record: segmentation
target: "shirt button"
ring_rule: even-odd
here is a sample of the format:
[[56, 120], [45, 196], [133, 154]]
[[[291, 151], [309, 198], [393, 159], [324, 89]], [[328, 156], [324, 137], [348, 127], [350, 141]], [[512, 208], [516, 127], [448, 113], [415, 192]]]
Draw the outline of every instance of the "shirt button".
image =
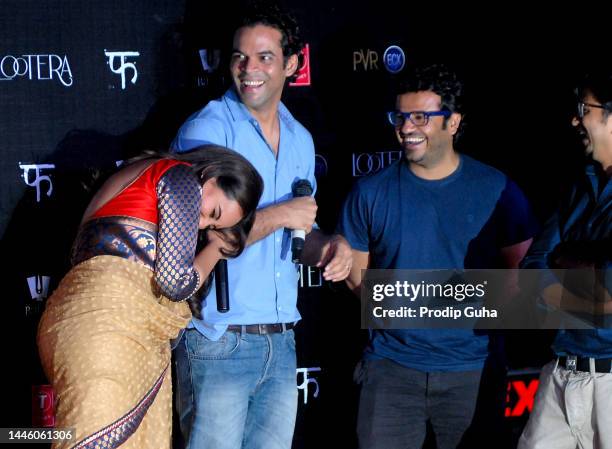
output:
[[281, 240], [278, 236], [276, 239], [276, 242], [280, 242]]
[[279, 306], [278, 309], [280, 312], [282, 310], [282, 306]]
[[280, 272], [277, 272], [276, 275], [278, 277], [280, 277]]

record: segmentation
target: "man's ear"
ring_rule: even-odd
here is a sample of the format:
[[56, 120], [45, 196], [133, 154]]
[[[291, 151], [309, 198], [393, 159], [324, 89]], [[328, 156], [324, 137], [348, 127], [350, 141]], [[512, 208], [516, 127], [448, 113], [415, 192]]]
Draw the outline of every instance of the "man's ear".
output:
[[462, 115], [461, 114], [454, 112], [456, 113], [452, 113], [448, 120], [448, 128], [452, 135], [456, 134], [460, 125], [462, 119]]
[[286, 77], [292, 76], [297, 70], [298, 68], [298, 63], [299, 59], [297, 54], [293, 54], [288, 58], [284, 68]]

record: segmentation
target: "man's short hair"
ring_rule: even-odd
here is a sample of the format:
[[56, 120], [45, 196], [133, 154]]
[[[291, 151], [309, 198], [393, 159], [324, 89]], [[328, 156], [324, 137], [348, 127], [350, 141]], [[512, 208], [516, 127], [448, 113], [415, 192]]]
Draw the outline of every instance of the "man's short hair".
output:
[[[278, 30], [281, 34], [281, 47], [283, 54], [284, 63], [286, 64], [289, 57], [294, 54], [298, 56], [298, 69], [303, 64], [303, 56], [301, 52], [304, 46], [304, 43], [300, 35], [299, 27], [295, 18], [292, 14], [287, 11], [281, 9], [277, 4], [267, 1], [259, 1], [250, 4], [247, 8], [236, 28], [236, 30], [243, 27], [253, 27], [257, 25], [262, 25], [271, 27]], [[296, 74], [288, 78], [291, 82], [295, 79]]]
[[605, 120], [612, 112], [612, 71], [601, 69], [588, 74], [580, 81], [575, 89], [575, 93], [577, 97], [578, 101], [582, 101], [587, 93], [591, 93], [596, 100], [605, 107], [603, 117]]
[[[433, 92], [441, 97], [441, 104], [440, 109], [464, 115], [463, 90], [463, 84], [455, 72], [443, 64], [420, 65], [408, 71], [400, 80], [396, 91], [397, 95], [402, 95], [408, 93], [414, 93], [422, 91], [429, 91]], [[464, 120], [462, 120], [459, 128], [454, 137], [457, 141], [463, 130]], [[448, 118], [443, 122], [446, 126]]]

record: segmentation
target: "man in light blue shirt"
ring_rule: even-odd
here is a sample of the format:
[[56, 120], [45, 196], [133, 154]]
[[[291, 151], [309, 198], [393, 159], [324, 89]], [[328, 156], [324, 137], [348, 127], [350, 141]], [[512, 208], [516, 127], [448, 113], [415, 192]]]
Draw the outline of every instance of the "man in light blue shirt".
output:
[[305, 229], [307, 234], [301, 263], [324, 267], [323, 276], [330, 281], [342, 281], [350, 271], [352, 260], [350, 245], [340, 235], [327, 236], [313, 229], [317, 206], [312, 196], [293, 198], [292, 186], [296, 180], [307, 179], [316, 189], [314, 147], [311, 135], [289, 112], [280, 101], [286, 79], [295, 74], [301, 44], [294, 19], [275, 9], [248, 13], [235, 34], [230, 69], [235, 84], [226, 94], [190, 117], [180, 129], [173, 145], [174, 151], [184, 152], [206, 143], [224, 145], [239, 152], [252, 162], [264, 180], [264, 190], [247, 247], [240, 257], [228, 261], [230, 311], [225, 313], [217, 312], [214, 287], [203, 303], [201, 319], [193, 319], [176, 351], [181, 426], [189, 448], [237, 449], [242, 448], [287, 449], [291, 447], [297, 404], [295, 342], [292, 328], [301, 317], [296, 307], [298, 271], [292, 260], [290, 229]]

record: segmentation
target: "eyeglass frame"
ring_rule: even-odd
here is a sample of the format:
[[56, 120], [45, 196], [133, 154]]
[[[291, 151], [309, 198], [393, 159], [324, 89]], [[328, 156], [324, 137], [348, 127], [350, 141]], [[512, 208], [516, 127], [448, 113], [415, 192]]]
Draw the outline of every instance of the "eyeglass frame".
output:
[[[391, 111], [387, 112], [387, 118], [390, 124], [396, 128], [401, 128], [405, 124], [406, 120], [410, 120], [411, 123], [415, 126], [425, 126], [429, 123], [429, 118], [433, 116], [442, 116], [446, 119], [452, 115], [452, 112], [448, 110], [438, 110], [436, 111], [413, 111], [409, 112], [395, 111]], [[418, 124], [413, 121], [411, 117], [414, 114], [423, 114], [425, 118], [425, 122], [422, 124]], [[396, 123], [395, 118], [400, 115], [403, 117], [403, 121], [400, 125]]]
[[578, 101], [577, 106], [577, 110], [578, 118], [583, 119], [585, 114], [584, 115], [584, 110], [585, 106], [588, 107], [601, 108], [599, 109], [609, 110], [607, 106], [605, 105], [588, 103], [583, 101]]

